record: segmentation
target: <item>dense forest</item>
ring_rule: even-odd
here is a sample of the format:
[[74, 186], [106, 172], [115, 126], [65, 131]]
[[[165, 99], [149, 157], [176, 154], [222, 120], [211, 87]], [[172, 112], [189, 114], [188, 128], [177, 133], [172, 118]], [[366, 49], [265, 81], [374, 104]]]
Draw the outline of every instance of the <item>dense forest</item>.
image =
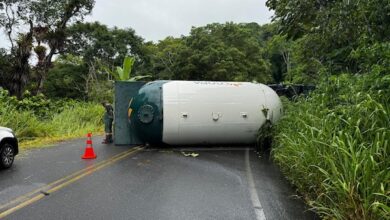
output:
[[[109, 94], [101, 94], [101, 90], [111, 92], [112, 83], [108, 83], [113, 79], [107, 71], [121, 65], [124, 58], [129, 55], [134, 56], [135, 62], [132, 75], [151, 75], [153, 79], [208, 80], [243, 81], [254, 81], [266, 83], [282, 81], [286, 74], [286, 62], [282, 56], [287, 56], [281, 39], [271, 39], [276, 33], [276, 25], [267, 25], [261, 26], [255, 23], [243, 24], [228, 23], [224, 24], [211, 24], [204, 27], [192, 28], [190, 35], [177, 38], [169, 37], [156, 43], [146, 42], [131, 29], [110, 28], [95, 21], [95, 23], [76, 23], [66, 28], [66, 38], [62, 41], [62, 49], [56, 49], [57, 56], [50, 65], [44, 78], [43, 87], [39, 89], [40, 76], [38, 72], [38, 66], [31, 66], [21, 78], [27, 81], [13, 79], [12, 66], [11, 58], [12, 54], [3, 53], [1, 59], [6, 65], [2, 67], [2, 86], [20, 98], [25, 90], [29, 90], [35, 94], [42, 93], [51, 98], [69, 98], [83, 100], [99, 100], [101, 95], [113, 95]], [[35, 51], [41, 47], [32, 45], [32, 50], [30, 56], [38, 56]], [[46, 62], [43, 54], [37, 65]], [[14, 87], [20, 88], [21, 92], [17, 93]]]
[[101, 109], [97, 103], [103, 100], [113, 100], [113, 77], [109, 72], [115, 70], [128, 55], [135, 59], [131, 75], [136, 76], [151, 75], [149, 80], [166, 79], [233, 81], [251, 81], [263, 83], [292, 83], [315, 84], [318, 88], [309, 95], [296, 97], [292, 100], [284, 100], [285, 116], [272, 130], [274, 138], [272, 153], [273, 158], [310, 207], [325, 219], [389, 219], [390, 215], [390, 151], [389, 147], [390, 133], [390, 0], [355, 1], [291, 0], [269, 0], [265, 3], [275, 14], [272, 22], [264, 25], [253, 23], [214, 23], [200, 27], [193, 27], [188, 35], [179, 37], [168, 37], [158, 42], [147, 42], [130, 27], [125, 29], [110, 27], [97, 22], [92, 23], [84, 22], [84, 18], [93, 10], [94, 0], [53, 1], [49, 0], [1, 0], [0, 5], [0, 28], [5, 34], [9, 48], [0, 48], [0, 125], [14, 128], [22, 140], [36, 140], [47, 138], [75, 137], [88, 130], [100, 130]]

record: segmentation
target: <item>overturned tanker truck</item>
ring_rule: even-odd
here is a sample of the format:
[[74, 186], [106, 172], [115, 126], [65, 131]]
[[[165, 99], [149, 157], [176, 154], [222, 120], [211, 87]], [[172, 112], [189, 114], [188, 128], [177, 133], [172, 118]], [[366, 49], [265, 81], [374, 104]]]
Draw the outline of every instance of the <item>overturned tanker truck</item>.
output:
[[246, 145], [255, 143], [259, 129], [267, 122], [274, 123], [279, 120], [283, 111], [280, 99], [274, 90], [264, 84], [245, 82], [184, 81], [183, 81], [154, 81], [149, 83], [137, 82], [115, 82], [115, 112], [114, 139], [116, 145], [160, 144], [175, 145], [208, 145], [239, 144]]

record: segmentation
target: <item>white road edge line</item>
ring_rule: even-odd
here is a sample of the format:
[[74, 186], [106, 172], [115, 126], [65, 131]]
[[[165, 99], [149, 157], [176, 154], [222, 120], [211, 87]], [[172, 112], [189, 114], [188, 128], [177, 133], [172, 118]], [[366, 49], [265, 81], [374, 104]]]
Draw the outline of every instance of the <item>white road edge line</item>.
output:
[[255, 212], [256, 218], [258, 220], [266, 220], [266, 219], [263, 208], [260, 202], [257, 191], [255, 186], [251, 168], [250, 164], [249, 155], [249, 150], [247, 147], [245, 156], [246, 170], [247, 178], [248, 182], [250, 195], [252, 204]]

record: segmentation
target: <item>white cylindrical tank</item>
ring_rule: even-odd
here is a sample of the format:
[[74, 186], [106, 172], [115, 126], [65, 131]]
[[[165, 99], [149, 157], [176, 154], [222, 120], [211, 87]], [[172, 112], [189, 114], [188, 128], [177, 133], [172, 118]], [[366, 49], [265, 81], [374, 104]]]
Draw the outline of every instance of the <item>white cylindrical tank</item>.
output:
[[282, 111], [282, 104], [277, 94], [269, 87], [263, 84], [244, 82], [220, 82], [198, 81], [169, 81], [162, 84], [162, 93], [161, 97], [163, 125], [162, 126], [162, 142], [172, 145], [216, 144], [251, 144], [256, 142], [256, 138], [260, 127], [265, 123], [267, 119], [274, 123], [281, 117]]

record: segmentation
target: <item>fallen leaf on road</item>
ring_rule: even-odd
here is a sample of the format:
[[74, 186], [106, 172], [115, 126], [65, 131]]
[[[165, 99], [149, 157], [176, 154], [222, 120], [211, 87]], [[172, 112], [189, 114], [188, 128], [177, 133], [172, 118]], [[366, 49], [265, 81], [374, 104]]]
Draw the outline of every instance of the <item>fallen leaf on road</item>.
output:
[[189, 156], [193, 157], [197, 157], [200, 155], [197, 153], [191, 153], [181, 152], [184, 156], [189, 157]]

